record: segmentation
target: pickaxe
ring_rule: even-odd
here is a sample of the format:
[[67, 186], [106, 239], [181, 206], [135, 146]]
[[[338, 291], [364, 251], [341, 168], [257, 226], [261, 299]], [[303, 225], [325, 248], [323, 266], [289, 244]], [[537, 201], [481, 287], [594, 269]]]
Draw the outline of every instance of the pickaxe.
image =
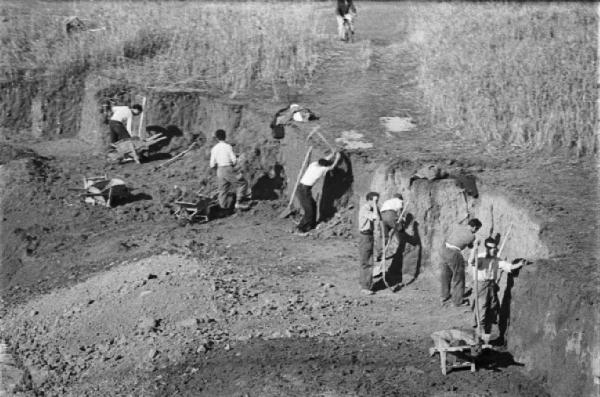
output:
[[315, 126], [308, 135], [306, 139], [306, 142], [308, 142], [311, 137], [315, 134], [317, 134], [321, 139], [329, 148], [332, 152], [336, 152], [334, 148], [319, 131], [320, 127], [321, 126]]

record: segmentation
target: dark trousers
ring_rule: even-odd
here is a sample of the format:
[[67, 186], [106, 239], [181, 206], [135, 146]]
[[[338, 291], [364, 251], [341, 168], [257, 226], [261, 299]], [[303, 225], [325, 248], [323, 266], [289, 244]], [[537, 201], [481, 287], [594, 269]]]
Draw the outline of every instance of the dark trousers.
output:
[[130, 136], [122, 122], [111, 120], [109, 121], [110, 135], [110, 143], [114, 143], [120, 140], [130, 138]]
[[465, 261], [460, 251], [448, 248], [444, 245], [442, 249], [441, 256], [441, 298], [445, 300], [451, 296], [454, 305], [459, 306], [463, 301], [465, 285]]
[[360, 233], [359, 238], [359, 246], [360, 266], [359, 283], [362, 288], [365, 289], [371, 290], [373, 285], [372, 273], [373, 271], [373, 263], [372, 258], [373, 254], [374, 238], [373, 234], [366, 234]]
[[[492, 325], [497, 322], [497, 317], [499, 310], [499, 300], [497, 294], [498, 286], [494, 280], [478, 280], [478, 298], [480, 322], [483, 332], [487, 334], [491, 333]], [[475, 313], [475, 299], [473, 299], [471, 307], [472, 306]], [[474, 326], [477, 326], [476, 321]]]
[[300, 183], [297, 189], [296, 195], [304, 212], [301, 220], [297, 227], [299, 231], [306, 232], [312, 229], [316, 226], [316, 202], [312, 196], [311, 187], [304, 185]]
[[232, 166], [218, 166], [217, 171], [218, 197], [219, 206], [224, 209], [230, 209], [234, 204], [230, 198], [233, 193], [235, 193], [235, 203], [241, 202], [246, 196], [248, 184], [243, 178], [239, 179]]

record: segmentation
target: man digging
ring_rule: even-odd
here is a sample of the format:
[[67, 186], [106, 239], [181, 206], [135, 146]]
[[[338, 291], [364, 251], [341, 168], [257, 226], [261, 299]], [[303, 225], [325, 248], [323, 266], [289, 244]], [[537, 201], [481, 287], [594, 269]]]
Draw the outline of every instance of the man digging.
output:
[[316, 227], [316, 202], [312, 195], [312, 188], [316, 182], [328, 172], [333, 170], [338, 163], [341, 157], [337, 151], [328, 156], [317, 161], [310, 163], [300, 181], [297, 190], [296, 195], [303, 210], [303, 215], [297, 227], [297, 233], [304, 235], [309, 231]]
[[231, 145], [225, 142], [226, 136], [226, 132], [219, 128], [215, 133], [215, 138], [219, 141], [211, 150], [209, 168], [217, 168], [218, 200], [219, 206], [223, 209], [231, 209], [229, 197], [231, 193], [232, 187], [235, 187], [236, 200], [234, 206], [235, 210], [245, 210], [250, 207], [242, 202], [246, 198], [248, 187], [247, 182], [242, 178], [236, 175], [234, 168], [238, 164], [238, 159], [234, 153]]
[[380, 210], [381, 212], [381, 218], [383, 226], [383, 230], [386, 246], [393, 233], [397, 233], [403, 229], [403, 225], [401, 217], [404, 204], [402, 195], [398, 193], [393, 195], [393, 197], [383, 202]]
[[[514, 270], [518, 269], [524, 265], [526, 261], [522, 259], [512, 263], [497, 259], [498, 250], [496, 240], [490, 237], [484, 241], [486, 251], [482, 257], [475, 258], [471, 258], [469, 264], [472, 268], [476, 262], [477, 270], [475, 274], [477, 278], [478, 291], [479, 315], [480, 317], [479, 324], [483, 330], [482, 338], [485, 343], [489, 343], [492, 325], [496, 320], [500, 307], [497, 293], [498, 287], [496, 280], [498, 279], [498, 269], [510, 273]], [[475, 301], [474, 299], [471, 306], [476, 313]], [[475, 315], [475, 322], [478, 320]], [[474, 327], [478, 327], [477, 322]]]
[[467, 225], [458, 225], [454, 227], [442, 248], [440, 256], [441, 262], [441, 303], [444, 304], [452, 298], [452, 302], [455, 307], [464, 306], [465, 274], [465, 261], [461, 251], [468, 247], [471, 249], [476, 238], [475, 233], [481, 228], [482, 224], [478, 219], [474, 218], [469, 221]]
[[379, 212], [377, 206], [379, 197], [379, 193], [375, 192], [369, 192], [366, 196], [367, 201], [359, 210], [359, 250], [360, 264], [359, 283], [361, 287], [361, 293], [368, 295], [374, 294], [373, 287], [373, 261], [374, 239], [375, 222], [380, 220]]
[[132, 121], [133, 117], [141, 114], [143, 110], [142, 106], [138, 104], [134, 104], [133, 106], [114, 106], [110, 109], [112, 113], [109, 120], [110, 138], [110, 143], [114, 143], [123, 139], [131, 138], [132, 134], [131, 135]]

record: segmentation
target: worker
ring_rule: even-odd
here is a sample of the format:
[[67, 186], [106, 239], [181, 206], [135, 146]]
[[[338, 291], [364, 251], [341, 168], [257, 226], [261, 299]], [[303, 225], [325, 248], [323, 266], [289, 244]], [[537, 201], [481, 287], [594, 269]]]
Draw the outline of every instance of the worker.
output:
[[243, 210], [248, 209], [248, 205], [242, 202], [247, 196], [247, 190], [248, 186], [246, 181], [242, 178], [240, 174], [236, 175], [234, 168], [238, 163], [238, 159], [234, 153], [231, 145], [225, 142], [226, 138], [226, 132], [222, 129], [218, 129], [215, 133], [215, 137], [218, 142], [211, 150], [210, 155], [209, 168], [217, 168], [218, 198], [219, 206], [224, 209], [230, 209], [229, 196], [233, 185], [235, 188], [236, 199], [234, 207], [237, 210]]
[[403, 210], [403, 196], [398, 193], [393, 195], [393, 197], [383, 202], [380, 210], [381, 212], [381, 218], [383, 226], [383, 231], [385, 239], [385, 244], [387, 244], [391, 235], [390, 231], [395, 232], [401, 231], [403, 228], [403, 221], [401, 218]]
[[109, 120], [110, 136], [110, 142], [114, 143], [120, 140], [130, 138], [132, 135], [132, 118], [141, 114], [143, 110], [141, 105], [135, 104], [132, 106], [111, 106], [111, 115]]
[[306, 122], [316, 120], [319, 118], [309, 109], [298, 104], [291, 104], [290, 106], [277, 111], [272, 120], [270, 126], [273, 138], [278, 139], [278, 140], [284, 138], [285, 134], [285, 126], [293, 122]]
[[[497, 243], [494, 238], [490, 237], [484, 241], [485, 251], [477, 258], [471, 258], [469, 264], [472, 270], [477, 262], [477, 272], [472, 272], [477, 278], [477, 289], [479, 308], [480, 324], [483, 331], [482, 339], [487, 343], [489, 343], [492, 325], [495, 321], [499, 312], [499, 301], [497, 293], [497, 289], [498, 269], [510, 273], [514, 270], [518, 269], [524, 265], [527, 260], [521, 259], [512, 263], [497, 259], [498, 252]], [[476, 312], [475, 303], [475, 298], [472, 301], [472, 309]], [[475, 326], [477, 326], [477, 320], [475, 315]]]
[[350, 24], [350, 28], [353, 33], [354, 29], [352, 22], [352, 16], [357, 13], [353, 0], [337, 0], [336, 12], [336, 16], [338, 28], [338, 36], [340, 40], [344, 40], [344, 20], [347, 19]]
[[366, 203], [359, 208], [359, 219], [358, 223], [359, 229], [359, 248], [360, 264], [359, 283], [361, 287], [361, 292], [368, 295], [373, 294], [373, 262], [374, 238], [375, 222], [381, 220], [378, 208], [379, 193], [375, 192], [369, 192], [366, 196]]
[[335, 152], [327, 156], [309, 164], [299, 183], [296, 194], [301, 206], [303, 210], [303, 216], [297, 227], [297, 233], [305, 234], [316, 226], [316, 202], [312, 196], [312, 188], [316, 182], [328, 172], [335, 168], [340, 159], [340, 154]]
[[462, 255], [461, 251], [468, 247], [471, 249], [476, 238], [475, 233], [483, 226], [478, 219], [474, 218], [469, 220], [467, 225], [461, 224], [455, 226], [451, 231], [448, 238], [442, 247], [440, 256], [441, 262], [441, 303], [444, 304], [452, 298], [452, 302], [456, 307], [464, 305], [465, 274], [465, 261]]

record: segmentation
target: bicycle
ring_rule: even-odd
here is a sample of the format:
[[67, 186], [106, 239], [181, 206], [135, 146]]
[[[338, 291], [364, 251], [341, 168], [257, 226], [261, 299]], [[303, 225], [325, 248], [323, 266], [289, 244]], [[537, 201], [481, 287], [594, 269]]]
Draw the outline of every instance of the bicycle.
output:
[[343, 40], [347, 42], [354, 42], [354, 35], [353, 20], [355, 17], [354, 15], [349, 13], [343, 16], [343, 25], [344, 33]]

